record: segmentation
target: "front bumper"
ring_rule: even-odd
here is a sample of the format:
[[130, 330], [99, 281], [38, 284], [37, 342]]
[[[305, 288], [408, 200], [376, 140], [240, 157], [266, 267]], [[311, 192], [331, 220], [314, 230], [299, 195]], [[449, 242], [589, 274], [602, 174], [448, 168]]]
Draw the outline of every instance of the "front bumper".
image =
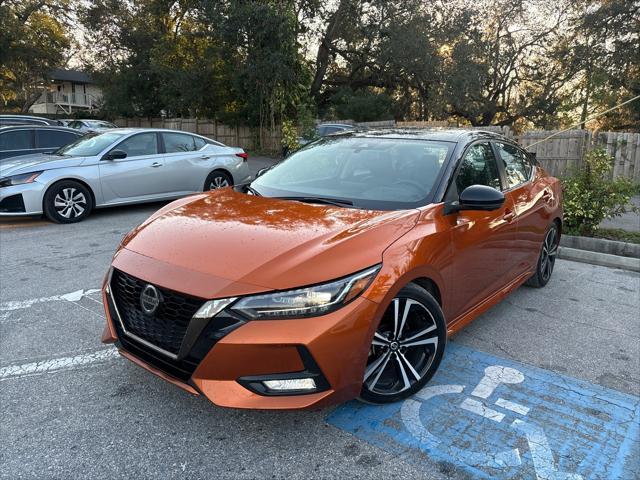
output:
[[43, 202], [44, 186], [37, 181], [31, 183], [0, 188], [0, 216], [32, 216], [43, 214], [42, 206]]
[[[191, 393], [203, 394], [216, 405], [225, 407], [263, 409], [295, 409], [316, 408], [352, 399], [360, 393], [365, 366], [379, 305], [362, 296], [339, 310], [323, 316], [305, 319], [273, 320], [256, 320], [245, 323], [218, 339], [199, 362], [193, 371], [183, 369], [184, 364], [169, 361], [158, 352], [150, 352], [125, 334], [119, 322], [117, 309], [107, 289], [103, 289], [104, 304], [106, 308], [107, 322], [102, 340], [106, 343], [115, 343], [123, 355], [144, 368]], [[284, 377], [304, 371], [303, 376], [316, 375], [318, 389], [312, 393], [284, 394], [265, 394], [252, 387], [250, 382], [277, 377], [279, 373]], [[216, 322], [217, 316], [209, 321]]]

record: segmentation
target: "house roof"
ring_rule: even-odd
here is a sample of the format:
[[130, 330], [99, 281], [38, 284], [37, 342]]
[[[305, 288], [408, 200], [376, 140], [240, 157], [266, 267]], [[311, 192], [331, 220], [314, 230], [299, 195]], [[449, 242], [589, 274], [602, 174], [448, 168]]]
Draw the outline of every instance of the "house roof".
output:
[[48, 75], [49, 79], [53, 80], [64, 81], [68, 81], [76, 83], [94, 83], [91, 77], [86, 72], [75, 70], [54, 69], [50, 71]]

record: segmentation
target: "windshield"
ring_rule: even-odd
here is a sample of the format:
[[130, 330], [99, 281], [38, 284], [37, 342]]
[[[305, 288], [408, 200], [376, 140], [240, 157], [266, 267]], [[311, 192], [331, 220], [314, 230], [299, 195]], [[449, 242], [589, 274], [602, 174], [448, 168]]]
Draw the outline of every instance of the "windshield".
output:
[[443, 165], [455, 145], [451, 142], [341, 136], [325, 138], [302, 149], [252, 182], [250, 187], [261, 195], [273, 197], [319, 197], [343, 200], [355, 207], [388, 210], [414, 207], [425, 204]]
[[56, 151], [55, 154], [59, 155], [76, 156], [93, 156], [98, 154], [124, 136], [124, 133], [114, 132], [107, 132], [109, 133], [93, 134], [87, 134], [72, 143], [65, 146]]

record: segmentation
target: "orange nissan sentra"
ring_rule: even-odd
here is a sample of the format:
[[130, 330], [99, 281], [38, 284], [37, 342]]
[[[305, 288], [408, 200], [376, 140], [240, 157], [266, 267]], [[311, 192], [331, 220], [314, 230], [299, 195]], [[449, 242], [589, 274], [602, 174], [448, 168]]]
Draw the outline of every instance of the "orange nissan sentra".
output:
[[523, 283], [542, 288], [553, 272], [562, 223], [560, 182], [547, 174], [529, 154], [502, 136], [479, 131], [386, 131], [339, 134], [310, 144], [248, 184], [191, 196], [166, 205], [124, 238], [106, 278], [103, 293], [108, 318], [102, 341], [114, 343], [126, 358], [193, 394], [203, 394], [219, 406], [270, 409], [314, 408], [358, 397], [366, 402], [383, 403], [406, 398], [424, 386], [438, 368], [449, 337]]

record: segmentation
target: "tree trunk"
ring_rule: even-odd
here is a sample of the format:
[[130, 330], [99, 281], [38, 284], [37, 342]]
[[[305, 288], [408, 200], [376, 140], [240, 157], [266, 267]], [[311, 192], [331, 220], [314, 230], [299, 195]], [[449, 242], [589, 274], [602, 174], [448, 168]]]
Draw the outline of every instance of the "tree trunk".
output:
[[330, 57], [332, 48], [331, 46], [334, 40], [338, 37], [344, 18], [344, 12], [348, 3], [348, 0], [341, 0], [337, 10], [331, 15], [324, 35], [319, 45], [316, 60], [316, 71], [311, 85], [310, 92], [311, 96], [318, 101], [320, 92], [330, 61]]

